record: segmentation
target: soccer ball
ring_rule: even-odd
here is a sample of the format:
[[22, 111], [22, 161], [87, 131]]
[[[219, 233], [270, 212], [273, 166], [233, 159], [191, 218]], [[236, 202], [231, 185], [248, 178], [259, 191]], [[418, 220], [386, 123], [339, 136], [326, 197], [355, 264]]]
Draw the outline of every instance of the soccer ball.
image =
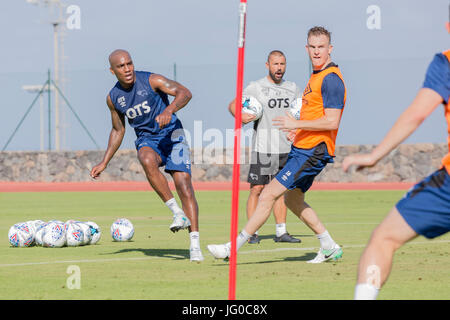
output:
[[89, 221], [85, 223], [88, 225], [89, 225], [92, 238], [89, 244], [95, 244], [100, 240], [101, 236], [101, 229], [95, 222]]
[[120, 218], [113, 222], [110, 229], [113, 240], [118, 241], [126, 241], [131, 240], [134, 234], [134, 229], [133, 225], [128, 219], [124, 218]]
[[89, 245], [92, 238], [90, 227], [87, 223], [83, 222], [77, 222], [77, 223], [81, 228], [83, 232], [83, 238], [81, 246], [82, 245]]
[[80, 246], [82, 243], [84, 239], [84, 234], [82, 229], [80, 225], [76, 223], [72, 222], [67, 224], [65, 224], [66, 236], [66, 242], [67, 246], [73, 247], [76, 246]]
[[38, 230], [41, 225], [45, 224], [47, 223], [41, 220], [33, 220], [31, 221], [30, 222], [34, 228], [35, 232]]
[[66, 234], [65, 225], [62, 223], [53, 222], [49, 222], [44, 228], [42, 236], [42, 243], [44, 247], [62, 247], [65, 245], [66, 241]]
[[297, 98], [291, 103], [289, 108], [288, 111], [291, 116], [297, 120], [300, 120], [300, 114], [302, 106], [302, 98]]
[[263, 111], [261, 103], [254, 97], [252, 96], [243, 96], [242, 101], [242, 112], [247, 113], [253, 115], [255, 115], [255, 120], [261, 118]]
[[11, 227], [8, 233], [8, 236], [10, 244], [15, 247], [27, 247], [31, 246], [34, 242], [34, 232], [33, 227], [32, 227], [26, 222], [22, 222], [16, 224]]
[[42, 238], [42, 237], [44, 230], [45, 226], [49, 223], [42, 223], [44, 224], [40, 224], [36, 229], [35, 236], [35, 244], [41, 246], [43, 245]]

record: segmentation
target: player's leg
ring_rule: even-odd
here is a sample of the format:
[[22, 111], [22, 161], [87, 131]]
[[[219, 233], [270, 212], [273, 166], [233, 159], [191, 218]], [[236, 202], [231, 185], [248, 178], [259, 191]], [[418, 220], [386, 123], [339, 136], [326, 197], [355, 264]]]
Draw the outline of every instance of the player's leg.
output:
[[166, 178], [159, 169], [160, 165], [162, 161], [160, 157], [157, 152], [150, 147], [145, 146], [138, 150], [138, 158], [143, 168], [147, 178], [149, 182], [152, 187], [157, 193], [161, 199], [166, 202], [174, 197], [169, 187], [168, 182]]
[[269, 184], [265, 186], [260, 195], [258, 203], [254, 213], [247, 223], [243, 230], [246, 232], [252, 234], [262, 226], [266, 222], [269, 217], [275, 203], [277, 199], [281, 197], [287, 190], [285, 186], [284, 186], [275, 179], [273, 179]]
[[319, 218], [316, 212], [306, 203], [304, 198], [305, 196], [301, 189], [297, 188], [287, 191], [284, 198], [287, 207], [313, 231], [317, 237], [320, 243], [320, 249], [316, 257], [308, 262], [311, 263], [320, 263], [329, 260], [338, 260], [342, 255], [342, 250], [339, 245], [337, 245]]
[[189, 220], [185, 216], [183, 210], [178, 205], [170, 189], [166, 178], [159, 169], [159, 168], [162, 163], [161, 157], [152, 147], [147, 146], [139, 148], [138, 152], [138, 158], [143, 168], [147, 178], [152, 187], [171, 211], [174, 217], [174, 220], [169, 228], [173, 232], [177, 231], [180, 229], [187, 228], [190, 224]]
[[[270, 164], [268, 156], [265, 154], [263, 154], [253, 151], [251, 155], [251, 161], [247, 180], [250, 184], [250, 191], [246, 209], [247, 216], [247, 220], [249, 220], [253, 214], [256, 209], [257, 204], [261, 193], [265, 185], [267, 185], [270, 181], [270, 177], [263, 174], [263, 170], [267, 170], [267, 168]], [[248, 240], [248, 244], [256, 244], [260, 242], [257, 230]]]
[[273, 209], [276, 226], [276, 235], [274, 239], [275, 243], [276, 242], [301, 243], [301, 240], [290, 235], [287, 231], [286, 225], [287, 207], [284, 200], [284, 197], [280, 197], [275, 201]]
[[396, 250], [408, 241], [410, 241], [418, 235], [407, 223], [395, 207], [394, 207], [387, 216], [373, 232], [369, 241], [360, 259], [358, 270], [358, 275], [357, 284], [355, 290], [355, 299], [375, 299], [381, 286], [386, 282], [391, 270], [393, 257]]
[[358, 272], [358, 283], [355, 289], [355, 299], [375, 299], [379, 289], [386, 281], [390, 273], [394, 252], [405, 243], [419, 235], [432, 239], [450, 231], [450, 187], [450, 177], [445, 168], [443, 168], [433, 173], [414, 186], [396, 205], [378, 227], [374, 231], [366, 248], [361, 257]]
[[[273, 210], [276, 224], [276, 236], [273, 241], [277, 242], [300, 243], [301, 240], [290, 235], [287, 231], [286, 225], [287, 211], [287, 207], [284, 200], [284, 197], [281, 197], [275, 202]], [[286, 165], [289, 154], [282, 154], [274, 155], [274, 159], [277, 163], [278, 168], [278, 172], [282, 170], [285, 165]]]
[[[264, 188], [264, 185], [260, 184], [251, 184], [250, 187], [249, 197], [248, 198], [246, 208], [247, 220], [249, 220], [253, 214], [256, 209], [258, 203], [259, 197], [261, 193]], [[256, 244], [260, 242], [260, 240], [258, 236], [258, 230], [249, 238], [248, 243], [251, 244]]]
[[[254, 213], [236, 239], [236, 247], [238, 251], [258, 229], [266, 222], [269, 217], [275, 202], [278, 198], [282, 196], [287, 189], [274, 178], [267, 186], [265, 186], [259, 198], [258, 204]], [[230, 242], [220, 245], [208, 245], [207, 247], [211, 254], [216, 258], [226, 258], [230, 256], [231, 243]]]
[[186, 172], [178, 171], [172, 171], [171, 173], [175, 183], [176, 189], [181, 201], [183, 210], [186, 215], [192, 224], [189, 226], [190, 248], [190, 260], [199, 262], [204, 260], [201, 250], [200, 243], [198, 205], [195, 195], [195, 192], [192, 184], [191, 177], [190, 173]]
[[170, 228], [174, 231], [186, 228], [189, 228], [190, 246], [190, 260], [199, 262], [204, 259], [201, 251], [200, 244], [198, 213], [199, 209], [191, 179], [191, 171], [190, 150], [188, 145], [184, 136], [184, 132], [181, 128], [176, 130], [172, 133], [170, 141], [167, 141], [164, 147], [165, 152], [168, 154], [165, 167], [165, 171], [172, 175], [177, 192], [182, 204], [183, 214], [174, 215], [174, 221]]
[[171, 174], [173, 178], [177, 193], [181, 201], [183, 211], [189, 219], [191, 223], [189, 228], [189, 232], [194, 231], [199, 231], [198, 214], [198, 204], [195, 196], [195, 192], [192, 183], [190, 174], [186, 172], [176, 171], [172, 171]]

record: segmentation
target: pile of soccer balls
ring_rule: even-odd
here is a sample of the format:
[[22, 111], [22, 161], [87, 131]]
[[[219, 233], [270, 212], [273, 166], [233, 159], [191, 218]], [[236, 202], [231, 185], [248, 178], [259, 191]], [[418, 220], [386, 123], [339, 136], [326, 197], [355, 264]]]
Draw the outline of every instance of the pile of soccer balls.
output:
[[90, 221], [86, 222], [71, 220], [64, 222], [57, 220], [53, 220], [46, 222], [39, 220], [33, 220], [14, 224], [9, 231], [8, 236], [10, 244], [15, 247], [27, 247], [35, 245], [39, 246], [57, 248], [68, 246], [72, 247], [95, 244], [101, 239], [101, 231], [98, 225], [94, 222]]
[[[8, 236], [10, 244], [14, 247], [29, 247], [34, 245], [46, 247], [57, 248], [67, 246], [72, 247], [96, 244], [100, 240], [102, 232], [100, 228], [95, 222], [89, 221], [85, 222], [73, 220], [69, 220], [65, 222], [54, 220], [47, 222], [40, 220], [34, 220], [17, 223], [12, 226], [9, 231]], [[134, 227], [128, 219], [120, 218], [113, 222], [111, 226], [111, 235], [114, 241], [130, 241], [134, 234]]]

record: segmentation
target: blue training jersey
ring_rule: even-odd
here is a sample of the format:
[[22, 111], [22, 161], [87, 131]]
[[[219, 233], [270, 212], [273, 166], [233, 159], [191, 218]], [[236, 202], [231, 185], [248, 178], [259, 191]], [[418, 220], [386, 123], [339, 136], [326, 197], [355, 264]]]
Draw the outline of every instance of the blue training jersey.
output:
[[136, 81], [130, 89], [124, 89], [118, 81], [110, 91], [109, 95], [116, 111], [127, 118], [130, 125], [135, 131], [137, 137], [148, 135], [164, 136], [169, 134], [174, 130], [182, 127], [181, 123], [174, 112], [172, 116], [171, 122], [161, 129], [155, 119], [170, 104], [167, 94], [159, 91], [155, 92], [150, 85], [149, 80], [151, 72], [136, 71]]
[[450, 67], [449, 60], [444, 54], [440, 53], [435, 55], [427, 70], [426, 76], [424, 82], [423, 87], [431, 89], [437, 93], [441, 96], [445, 104], [449, 103], [450, 91]]

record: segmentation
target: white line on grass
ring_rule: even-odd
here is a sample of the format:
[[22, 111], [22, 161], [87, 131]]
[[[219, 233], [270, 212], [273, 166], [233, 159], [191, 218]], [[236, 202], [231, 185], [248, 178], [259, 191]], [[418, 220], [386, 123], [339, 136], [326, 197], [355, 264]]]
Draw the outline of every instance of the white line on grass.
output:
[[[11, 267], [26, 266], [43, 265], [56, 264], [79, 263], [89, 263], [125, 261], [135, 261], [168, 258], [155, 256], [153, 257], [144, 257], [122, 258], [100, 259], [71, 260], [56, 261], [34, 262], [27, 263], [7, 264], [0, 264], [0, 267]], [[269, 253], [270, 252], [293, 251], [314, 251], [320, 249], [317, 247], [310, 247], [306, 248], [279, 248], [273, 249], [261, 250], [239, 251], [239, 254]], [[450, 240], [435, 240], [433, 241], [417, 241], [405, 244], [408, 245], [435, 244], [450, 243]], [[343, 249], [350, 248], [362, 248], [366, 246], [366, 244], [360, 244], [358, 245], [343, 245]], [[184, 256], [178, 255], [170, 255], [170, 257], [175, 257], [184, 258]]]

